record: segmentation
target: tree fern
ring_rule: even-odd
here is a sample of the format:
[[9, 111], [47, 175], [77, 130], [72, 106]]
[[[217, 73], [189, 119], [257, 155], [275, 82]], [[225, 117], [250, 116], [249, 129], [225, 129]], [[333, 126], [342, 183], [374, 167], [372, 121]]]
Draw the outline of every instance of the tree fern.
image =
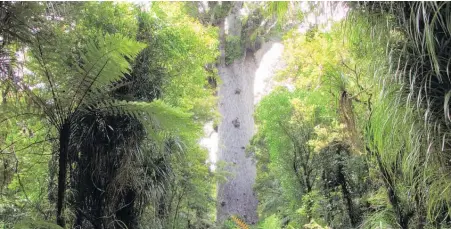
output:
[[[63, 53], [59, 53], [63, 61], [49, 55], [44, 48], [47, 44], [42, 44], [38, 38], [32, 50], [36, 65], [33, 66], [36, 73], [41, 74], [43, 78], [47, 80], [47, 88], [54, 104], [49, 106], [40, 97], [29, 91], [29, 96], [33, 97], [37, 104], [46, 115], [52, 125], [58, 130], [60, 142], [59, 151], [58, 200], [57, 206], [58, 214], [58, 224], [64, 227], [64, 221], [61, 214], [64, 207], [64, 196], [65, 189], [66, 171], [70, 158], [69, 153], [71, 149], [70, 137], [75, 129], [73, 128], [74, 120], [78, 115], [80, 108], [88, 108], [103, 98], [104, 99], [112, 82], [116, 82], [122, 78], [124, 73], [129, 72], [129, 63], [127, 58], [134, 58], [144, 47], [144, 45], [118, 35], [107, 35], [103, 37], [89, 43], [87, 54], [81, 54], [80, 64], [76, 63], [71, 66], [67, 66], [64, 61], [65, 57]], [[58, 81], [60, 80], [67, 80], [68, 84]], [[55, 72], [51, 71], [57, 68], [62, 70]], [[63, 73], [62, 77], [57, 75]]]
[[[203, 152], [195, 144], [201, 132], [199, 125], [193, 123], [192, 114], [185, 111], [195, 112], [205, 95], [209, 95], [211, 91], [203, 89], [205, 77], [203, 66], [216, 58], [215, 49], [215, 30], [210, 30], [207, 38], [197, 36], [207, 31], [194, 22], [184, 23], [174, 29], [172, 21], [166, 26], [152, 15], [146, 19], [152, 24], [140, 24], [137, 39], [146, 42], [147, 46], [119, 34], [109, 34], [105, 32], [126, 31], [133, 37], [136, 33], [134, 25], [136, 12], [124, 3], [119, 13], [113, 4], [76, 4], [83, 12], [65, 15], [55, 15], [54, 9], [49, 9], [50, 16], [43, 22], [49, 28], [33, 30], [27, 41], [27, 69], [32, 70], [19, 81], [1, 85], [16, 87], [7, 94], [16, 95], [21, 109], [2, 109], [1, 122], [35, 115], [45, 123], [44, 130], [50, 136], [56, 150], [49, 164], [50, 176], [49, 186], [53, 185], [54, 175], [58, 172], [58, 190], [49, 187], [49, 202], [57, 204], [57, 223], [64, 227], [66, 222], [76, 227], [121, 227], [136, 228], [140, 216], [146, 207], [155, 203], [157, 213], [161, 205], [174, 203], [162, 199], [168, 198], [169, 182], [174, 180], [174, 164], [189, 172], [194, 160], [197, 167], [202, 167], [205, 162]], [[183, 201], [179, 215], [190, 214], [189, 218], [177, 219], [177, 225], [186, 220], [200, 226], [204, 223], [190, 220], [201, 218], [211, 220], [199, 212], [192, 214], [191, 210], [204, 204], [197, 202], [194, 208], [189, 202]], [[110, 16], [113, 10], [115, 15], [125, 12], [131, 19], [130, 28], [115, 28], [115, 26], [130, 25], [120, 18], [114, 18], [120, 23], [99, 21]], [[192, 182], [183, 172], [178, 179], [183, 185], [192, 186]], [[192, 159], [185, 161], [178, 155], [189, 147]], [[205, 195], [194, 190], [189, 195], [199, 199]], [[209, 174], [206, 170], [196, 171], [194, 173]], [[39, 3], [45, 7], [52, 7], [56, 5]], [[162, 91], [170, 95], [162, 98]], [[139, 17], [151, 15], [143, 12]], [[176, 157], [180, 162], [172, 162]], [[206, 109], [203, 113], [212, 113]]]

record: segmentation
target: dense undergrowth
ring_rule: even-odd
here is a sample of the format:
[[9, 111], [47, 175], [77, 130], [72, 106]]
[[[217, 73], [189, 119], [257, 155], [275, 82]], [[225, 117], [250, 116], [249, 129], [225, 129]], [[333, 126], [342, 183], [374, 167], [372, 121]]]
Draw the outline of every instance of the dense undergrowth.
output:
[[297, 86], [294, 92], [280, 87], [261, 101], [256, 113], [259, 131], [252, 142], [259, 159], [257, 190], [260, 198], [260, 215], [264, 217], [262, 228], [450, 228], [449, 194], [448, 123], [449, 102], [448, 81], [449, 46], [448, 3], [373, 3], [350, 3], [350, 11], [344, 20], [333, 25], [330, 30], [311, 28], [305, 35], [294, 31], [285, 34], [287, 68], [280, 73], [280, 80], [289, 80]]

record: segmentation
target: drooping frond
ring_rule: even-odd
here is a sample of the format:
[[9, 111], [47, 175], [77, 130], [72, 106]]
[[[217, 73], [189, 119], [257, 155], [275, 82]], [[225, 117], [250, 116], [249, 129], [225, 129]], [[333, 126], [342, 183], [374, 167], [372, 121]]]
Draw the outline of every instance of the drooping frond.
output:
[[80, 66], [75, 66], [75, 76], [71, 78], [67, 87], [70, 88], [71, 86], [75, 89], [72, 93], [68, 93], [72, 98], [71, 104], [77, 105], [84, 104], [91, 104], [100, 98], [104, 97], [104, 93], [108, 93], [113, 83], [119, 82], [124, 76], [124, 74], [130, 72], [130, 65], [129, 61], [134, 59], [145, 46], [145, 45], [123, 36], [119, 34], [109, 35], [107, 34], [104, 38], [100, 38], [87, 44], [87, 53], [81, 55], [80, 62]]
[[100, 102], [93, 106], [94, 109], [100, 111], [116, 116], [131, 116], [139, 120], [149, 128], [149, 131], [160, 130], [158, 131], [165, 130], [174, 134], [175, 135], [193, 131], [196, 127], [190, 119], [191, 118], [191, 114], [183, 112], [178, 108], [173, 107], [160, 100], [155, 100], [152, 102], [133, 102], [114, 100], [106, 100], [101, 102]]

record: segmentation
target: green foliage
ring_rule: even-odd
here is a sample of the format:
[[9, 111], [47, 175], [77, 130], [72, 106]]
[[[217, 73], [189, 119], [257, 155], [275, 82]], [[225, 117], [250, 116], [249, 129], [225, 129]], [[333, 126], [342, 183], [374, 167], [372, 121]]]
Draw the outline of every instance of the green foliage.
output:
[[[175, 119], [168, 115], [162, 114], [162, 120], [167, 120], [167, 124], [172, 128], [166, 133], [177, 134], [182, 141], [181, 147], [184, 153], [170, 156], [172, 175], [168, 180], [167, 191], [163, 203], [165, 211], [163, 215], [158, 216], [158, 206], [149, 208], [145, 219], [149, 228], [183, 228], [187, 227], [204, 228], [211, 227], [214, 216], [214, 200], [212, 196], [214, 185], [211, 181], [216, 179], [215, 175], [210, 173], [206, 163], [207, 155], [205, 150], [199, 147], [198, 141], [202, 133], [201, 125], [205, 121], [213, 118], [215, 100], [212, 89], [206, 88], [208, 77], [214, 77], [215, 73], [208, 72], [205, 66], [215, 62], [218, 54], [217, 28], [205, 27], [182, 12], [183, 3], [166, 3], [160, 2], [152, 4], [151, 13], [152, 17], [143, 18], [144, 22], [156, 27], [157, 31], [149, 30], [157, 38], [155, 46], [160, 49], [156, 51], [160, 57], [161, 65], [165, 66], [167, 77], [163, 79], [161, 87], [161, 101], [155, 101], [155, 105], [169, 106], [179, 117]], [[143, 112], [149, 112], [149, 109], [143, 107]]]
[[271, 16], [274, 15], [278, 18], [281, 19], [285, 18], [284, 17], [287, 13], [289, 6], [290, 2], [286, 1], [278, 1], [276, 2], [268, 2], [268, 12]]
[[306, 229], [327, 229], [330, 227], [324, 227], [320, 225], [313, 220], [312, 219], [312, 223], [311, 221], [310, 223], [303, 226]]
[[14, 228], [21, 229], [61, 229], [63, 228], [55, 224], [43, 221], [29, 220], [24, 220], [14, 225]]
[[180, 107], [187, 112], [194, 113], [194, 117], [199, 121], [209, 119], [214, 113], [212, 108], [216, 101], [211, 90], [205, 88], [208, 77], [216, 77], [216, 73], [207, 71], [205, 66], [215, 62], [218, 55], [217, 29], [213, 27], [205, 27], [187, 15], [181, 13], [183, 4], [179, 3], [161, 3], [152, 3], [152, 8], [158, 18], [160, 30], [156, 35], [163, 48], [159, 51], [165, 60], [161, 64], [165, 66], [168, 71], [169, 77], [162, 89], [164, 91], [163, 100], [171, 105]]
[[[133, 228], [214, 228], [215, 184], [223, 174], [209, 172], [206, 151], [199, 146], [203, 122], [217, 119], [214, 91], [218, 73], [214, 67], [219, 55], [218, 27], [236, 5], [230, 2], [188, 3], [153, 2], [146, 12], [129, 3], [98, 2], [82, 3], [49, 3], [2, 2], [0, 62], [0, 159], [0, 228], [62, 228], [49, 222], [68, 223], [67, 227], [100, 228], [110, 225]], [[278, 73], [278, 80], [293, 83], [294, 90], [279, 87], [262, 99], [254, 111], [258, 129], [247, 151], [256, 153], [258, 174], [255, 188], [259, 201], [259, 228], [444, 228], [450, 227], [451, 189], [449, 123], [450, 84], [448, 67], [450, 60], [450, 3], [434, 3], [349, 3], [350, 10], [345, 21], [332, 23], [329, 30], [314, 25], [305, 33], [291, 27], [303, 12], [296, 3], [286, 2], [242, 3], [240, 36], [225, 36], [225, 63], [229, 65], [260, 46], [268, 37], [283, 35], [285, 68]], [[236, 228], [243, 225], [225, 221], [223, 228]]]
[[81, 10], [76, 14], [77, 20], [77, 26], [81, 30], [79, 34], [82, 36], [101, 33], [102, 34], [121, 34], [130, 38], [135, 37], [138, 31], [138, 24], [136, 18], [136, 10], [131, 10], [132, 6], [130, 4], [109, 2], [91, 2], [83, 4], [83, 6], [79, 8]]
[[225, 58], [226, 64], [230, 64], [234, 61], [241, 58], [244, 55], [243, 46], [242, 42], [241, 37], [235, 36], [228, 36], [226, 37], [225, 50]]
[[[205, 88], [208, 77], [215, 77], [204, 67], [217, 59], [217, 29], [205, 27], [180, 12], [181, 4], [154, 3], [150, 12], [139, 12], [131, 4], [115, 3], [63, 4], [74, 11], [62, 11], [61, 19], [48, 20], [48, 30], [33, 36], [37, 39], [28, 45], [28, 55], [25, 64], [32, 74], [27, 74], [17, 86], [21, 87], [17, 97], [3, 97], [5, 110], [2, 116], [7, 122], [2, 131], [1, 145], [2, 157], [8, 160], [3, 174], [7, 175], [2, 184], [1, 220], [8, 227], [27, 215], [32, 216], [35, 224], [41, 219], [54, 221], [54, 210], [52, 205], [55, 201], [57, 188], [54, 178], [58, 171], [55, 162], [58, 156], [54, 136], [58, 136], [58, 128], [68, 120], [73, 120], [73, 135], [71, 147], [79, 151], [69, 164], [71, 174], [88, 172], [91, 179], [87, 183], [71, 175], [69, 188], [66, 192], [69, 208], [63, 215], [71, 223], [80, 219], [79, 213], [70, 208], [76, 205], [72, 202], [95, 181], [96, 190], [103, 189], [107, 212], [109, 206], [128, 200], [124, 193], [134, 190], [139, 201], [124, 208], [151, 211], [166, 203], [174, 207], [162, 219], [167, 227], [184, 227], [188, 224], [197, 228], [211, 227], [213, 219], [211, 212], [215, 205], [212, 197], [213, 183], [207, 182], [215, 178], [208, 170], [206, 151], [198, 147], [197, 142], [201, 135], [200, 121], [212, 119], [214, 99], [212, 90]], [[109, 168], [118, 170], [107, 187], [102, 184], [105, 174], [111, 174]], [[152, 214], [140, 219], [143, 224], [154, 221], [156, 215]], [[94, 206], [81, 206], [78, 210], [90, 215]], [[31, 119], [20, 113], [34, 112]], [[4, 218], [2, 213], [18, 216], [13, 218]], [[128, 217], [133, 224], [139, 214]], [[114, 165], [101, 167], [109, 161], [114, 161]], [[2, 84], [1, 90], [8, 90], [8, 85]], [[116, 222], [125, 220], [116, 214]]]
[[268, 217], [264, 219], [264, 220], [259, 227], [261, 229], [279, 229], [281, 228], [281, 224], [280, 220], [276, 215], [272, 215]]
[[[318, 222], [339, 228], [355, 227], [361, 224], [363, 228], [384, 228], [437, 227], [447, 225], [448, 207], [448, 175], [443, 168], [447, 155], [446, 121], [442, 116], [448, 112], [448, 81], [443, 80], [445, 63], [450, 57], [443, 49], [446, 45], [441, 38], [447, 33], [445, 21], [438, 22], [447, 15], [447, 4], [400, 3], [392, 4], [361, 3], [356, 5], [342, 26], [333, 26], [329, 32], [321, 32], [314, 28], [304, 34], [294, 31], [285, 36], [287, 68], [280, 72], [280, 79], [293, 81], [298, 89], [312, 94], [319, 91], [328, 94], [335, 103], [328, 104], [332, 111], [328, 122], [320, 121], [314, 128], [314, 138], [307, 142], [309, 146], [315, 146], [321, 158], [321, 177], [314, 188], [322, 198], [310, 196], [316, 192], [300, 193], [304, 202], [315, 201], [324, 207], [314, 219]], [[274, 124], [270, 133], [265, 133], [265, 124], [260, 122], [259, 132], [253, 143], [260, 155], [260, 162], [267, 164], [259, 166], [260, 175], [257, 183], [271, 185], [267, 179], [280, 179], [284, 174], [271, 175], [288, 163], [275, 164], [273, 160], [282, 158], [280, 154], [275, 159], [271, 154], [271, 147], [277, 146], [275, 152], [284, 152], [290, 141], [283, 140], [283, 133], [278, 132]], [[283, 216], [292, 211], [286, 203], [295, 198], [291, 197], [277, 201], [261, 194], [263, 213], [282, 205], [285, 212], [278, 213]], [[285, 108], [277, 108], [282, 112], [264, 116], [263, 120], [280, 119], [282, 123], [293, 125], [283, 114]], [[298, 204], [301, 214], [312, 216], [313, 205]], [[284, 195], [290, 190], [282, 179], [279, 190]], [[257, 184], [256, 189], [263, 193], [267, 191]], [[311, 114], [312, 110], [304, 109], [303, 114]], [[307, 126], [297, 126], [298, 133]], [[269, 106], [258, 112], [270, 110]], [[286, 182], [293, 186], [296, 181]], [[336, 214], [346, 211], [350, 214]]]
[[[287, 62], [286, 68], [279, 72], [279, 80], [291, 80], [297, 88], [291, 93], [286, 90], [276, 90], [262, 100], [256, 111], [259, 131], [254, 139], [254, 143], [259, 161], [256, 190], [259, 192], [260, 210], [264, 217], [275, 214], [282, 218], [287, 218], [287, 225], [310, 227], [322, 227], [315, 222], [335, 228], [344, 228], [357, 227], [364, 220], [362, 214], [368, 210], [366, 193], [373, 188], [370, 180], [379, 179], [379, 173], [371, 177], [367, 156], [363, 154], [366, 150], [361, 135], [364, 131], [371, 109], [375, 81], [371, 71], [381, 64], [381, 53], [359, 56], [360, 53], [378, 45], [361, 45], [368, 40], [361, 39], [368, 33], [357, 33], [354, 28], [343, 27], [337, 24], [328, 32], [313, 28], [303, 35], [296, 30], [286, 33], [284, 42], [288, 51], [284, 55]], [[295, 179], [296, 163], [296, 150], [289, 145], [296, 141], [302, 152], [311, 152], [298, 163], [304, 166], [298, 171], [310, 171], [302, 174], [300, 183]], [[267, 192], [263, 185], [271, 187], [281, 194], [276, 195], [278, 200], [274, 200], [274, 193]], [[309, 175], [311, 180], [311, 189], [303, 189], [307, 183]], [[284, 126], [285, 131], [280, 130], [280, 126]], [[271, 179], [278, 182], [270, 182]]]
[[[443, 117], [447, 109], [447, 94], [448, 82], [442, 80], [444, 66], [438, 59], [445, 61], [449, 59], [449, 55], [439, 51], [438, 46], [444, 47], [439, 38], [444, 34], [448, 34], [445, 23], [437, 23], [433, 18], [440, 18], [442, 14], [447, 15], [447, 4], [427, 4], [401, 4], [373, 6], [363, 5], [364, 8], [373, 7], [373, 15], [369, 20], [373, 28], [382, 28], [378, 36], [390, 41], [385, 48], [391, 68], [389, 74], [380, 74], [380, 79], [386, 82], [375, 102], [376, 109], [370, 120], [369, 140], [373, 145], [373, 152], [380, 162], [379, 166], [383, 172], [386, 179], [392, 185], [398, 200], [390, 199], [397, 221], [403, 228], [419, 224], [435, 226], [450, 223], [439, 219], [446, 218], [449, 199], [447, 193], [447, 186], [442, 186], [449, 178], [448, 174], [444, 174], [441, 162], [447, 153], [446, 143], [447, 139], [443, 134], [446, 130]], [[422, 58], [412, 58], [417, 55]], [[422, 13], [418, 13], [421, 8]]]
[[390, 204], [387, 198], [387, 194], [384, 189], [380, 188], [376, 192], [370, 193], [368, 201], [374, 208], [375, 212], [366, 215], [364, 222], [362, 224], [362, 228], [393, 228], [396, 223], [396, 216], [392, 209], [386, 207], [391, 205]]
[[218, 20], [220, 20], [224, 18], [228, 15], [231, 10], [233, 6], [234, 5], [230, 2], [220, 2], [222, 3], [215, 4], [212, 10], [212, 14], [214, 14], [214, 17]]
[[228, 220], [226, 220], [224, 221], [222, 226], [221, 229], [238, 229], [238, 228], [234, 222], [230, 219]]
[[259, 133], [254, 137], [253, 144], [258, 160], [258, 172], [256, 188], [259, 194], [261, 214], [265, 217], [275, 214], [281, 216], [290, 222], [289, 225], [303, 225], [309, 222], [312, 217], [319, 217], [323, 214], [319, 212], [322, 204], [322, 196], [314, 189], [319, 184], [317, 178], [320, 174], [318, 152], [315, 152], [315, 144], [310, 144], [314, 139], [321, 143], [320, 135], [315, 132], [315, 126], [332, 124], [333, 118], [333, 111], [328, 109], [330, 101], [324, 93], [317, 91], [306, 91], [298, 90], [291, 92], [281, 87], [262, 99], [256, 111], [256, 119], [259, 125]]

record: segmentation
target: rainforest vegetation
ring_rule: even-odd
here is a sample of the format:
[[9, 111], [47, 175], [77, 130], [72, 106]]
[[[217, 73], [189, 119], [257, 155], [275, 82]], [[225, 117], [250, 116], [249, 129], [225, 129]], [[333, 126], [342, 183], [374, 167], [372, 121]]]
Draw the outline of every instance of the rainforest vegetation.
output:
[[378, 228], [409, 229], [451, 228], [451, 26], [451, 2], [441, 2], [24, 2], [0, 2], [0, 228], [45, 229], [49, 228], [100, 229], [120, 228], [155, 229], [317, 229]]

